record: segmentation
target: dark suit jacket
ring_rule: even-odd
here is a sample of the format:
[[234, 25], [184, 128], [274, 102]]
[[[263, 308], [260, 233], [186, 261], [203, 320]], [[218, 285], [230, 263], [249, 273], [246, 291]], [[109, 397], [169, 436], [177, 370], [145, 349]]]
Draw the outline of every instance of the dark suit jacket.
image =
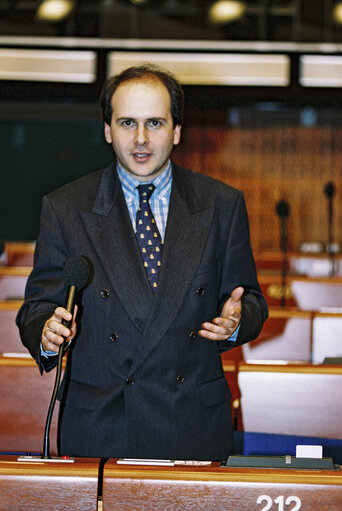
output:
[[196, 335], [202, 322], [216, 317], [233, 289], [239, 285], [246, 288], [242, 304], [242, 317], [237, 346], [258, 336], [267, 315], [267, 307], [257, 282], [255, 268], [250, 246], [247, 215], [242, 193], [207, 176], [174, 166], [172, 191], [158, 288], [155, 296], [149, 285], [115, 168], [113, 164], [104, 170], [89, 175], [56, 191], [44, 198], [41, 219], [41, 230], [36, 248], [34, 269], [28, 281], [26, 299], [17, 319], [23, 342], [37, 361], [41, 371], [52, 369], [56, 357], [45, 360], [40, 356], [39, 344], [42, 327], [57, 305], [64, 304], [66, 292], [61, 275], [64, 263], [73, 255], [85, 255], [93, 265], [92, 280], [79, 297], [78, 334], [71, 345], [60, 395], [60, 454], [84, 456], [224, 460], [232, 449], [232, 423], [230, 413], [230, 393], [221, 364], [220, 352], [233, 346], [232, 342], [213, 342]]

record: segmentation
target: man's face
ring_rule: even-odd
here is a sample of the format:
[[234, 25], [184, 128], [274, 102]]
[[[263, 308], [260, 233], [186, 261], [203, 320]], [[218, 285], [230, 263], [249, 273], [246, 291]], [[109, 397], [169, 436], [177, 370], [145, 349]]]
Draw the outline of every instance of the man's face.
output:
[[121, 84], [116, 90], [112, 98], [112, 114], [111, 125], [105, 124], [104, 132], [106, 141], [112, 144], [120, 165], [129, 173], [141, 181], [150, 181], [162, 173], [166, 166], [172, 150], [173, 146], [178, 144], [180, 140], [181, 126], [177, 124], [174, 128], [171, 113], [171, 101], [167, 88], [158, 79], [154, 80], [132, 80]]

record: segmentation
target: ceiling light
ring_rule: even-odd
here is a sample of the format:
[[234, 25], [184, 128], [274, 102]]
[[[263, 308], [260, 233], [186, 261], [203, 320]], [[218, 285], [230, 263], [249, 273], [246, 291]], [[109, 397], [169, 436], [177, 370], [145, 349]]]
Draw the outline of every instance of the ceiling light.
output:
[[222, 24], [231, 22], [236, 20], [242, 17], [246, 9], [246, 6], [244, 2], [235, 0], [219, 0], [212, 5], [209, 11], [209, 18], [212, 23], [218, 24]]
[[334, 21], [340, 24], [342, 24], [342, 2], [338, 2], [335, 6], [333, 12], [333, 17]]
[[36, 16], [40, 21], [44, 21], [57, 22], [64, 20], [71, 12], [74, 6], [74, 0], [44, 0], [40, 5], [37, 11]]

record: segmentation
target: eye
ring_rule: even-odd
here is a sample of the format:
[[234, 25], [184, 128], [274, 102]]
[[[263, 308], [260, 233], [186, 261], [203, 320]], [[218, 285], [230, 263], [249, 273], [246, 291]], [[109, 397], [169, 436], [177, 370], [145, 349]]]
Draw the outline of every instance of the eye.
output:
[[149, 121], [149, 125], [154, 128], [156, 127], [160, 127], [161, 125], [161, 121], [157, 119], [152, 119]]
[[129, 128], [133, 126], [134, 125], [134, 121], [130, 119], [127, 119], [123, 120], [121, 124], [122, 124], [122, 126]]

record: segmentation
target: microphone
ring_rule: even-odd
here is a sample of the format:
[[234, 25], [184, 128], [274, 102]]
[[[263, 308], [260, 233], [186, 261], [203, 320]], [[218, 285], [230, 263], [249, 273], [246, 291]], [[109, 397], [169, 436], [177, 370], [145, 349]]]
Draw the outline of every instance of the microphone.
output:
[[[65, 304], [65, 309], [72, 314], [73, 314], [75, 304], [77, 295], [77, 292], [84, 288], [90, 276], [90, 268], [88, 260], [83, 256], [73, 256], [65, 264], [63, 270], [63, 279], [68, 288]], [[62, 323], [69, 328], [73, 320], [69, 321], [63, 320]]]
[[287, 252], [287, 232], [285, 219], [289, 217], [290, 213], [290, 207], [287, 201], [283, 199], [276, 204], [276, 212], [278, 215], [280, 219], [281, 223], [281, 247], [283, 252]]
[[281, 219], [282, 217], [286, 218], [289, 217], [290, 212], [290, 208], [288, 202], [285, 200], [280, 200], [276, 205], [276, 211], [278, 215]]
[[331, 198], [334, 196], [336, 189], [335, 191], [335, 186], [333, 182], [329, 182], [325, 185], [324, 189], [324, 193], [326, 197]]
[[[63, 270], [63, 279], [68, 288], [65, 304], [65, 309], [73, 315], [75, 305], [78, 292], [86, 286], [90, 276], [90, 262], [85, 256], [73, 256], [65, 264]], [[50, 459], [50, 442], [49, 438], [52, 416], [58, 393], [62, 367], [62, 359], [67, 347], [65, 341], [59, 348], [56, 375], [54, 387], [50, 403], [46, 421], [44, 436], [43, 454], [42, 459]], [[72, 321], [67, 321], [63, 320], [62, 323], [69, 328], [70, 328]]]
[[290, 214], [290, 206], [286, 200], [282, 199], [276, 205], [275, 209], [280, 219], [281, 225], [281, 248], [283, 253], [282, 276], [282, 283], [281, 304], [282, 308], [285, 304], [286, 288], [287, 262], [287, 231], [286, 220]]

